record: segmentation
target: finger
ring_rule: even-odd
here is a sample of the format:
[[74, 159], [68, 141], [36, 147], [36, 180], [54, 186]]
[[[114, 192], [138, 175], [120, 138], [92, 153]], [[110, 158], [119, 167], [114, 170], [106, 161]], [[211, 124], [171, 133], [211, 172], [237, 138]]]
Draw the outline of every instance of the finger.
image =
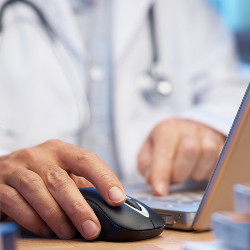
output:
[[173, 166], [172, 174], [171, 175], [171, 179], [173, 183], [182, 183], [188, 179], [196, 165], [199, 159], [200, 151], [200, 139], [198, 134], [198, 130], [196, 126], [188, 126], [187, 129], [189, 130], [184, 132], [179, 144]]
[[[78, 176], [82, 176], [92, 183], [98, 190], [104, 199], [111, 205], [118, 206], [124, 203], [126, 196], [124, 189], [121, 183], [111, 170], [108, 167], [103, 160], [102, 160], [93, 153], [77, 146], [57, 140], [51, 140], [37, 146], [15, 152], [12, 156], [22, 161], [26, 161], [31, 170], [35, 172], [40, 169], [44, 169], [51, 166], [52, 172], [54, 172], [54, 166], [59, 167], [69, 173], [72, 173]], [[54, 163], [50, 161], [57, 161]], [[44, 178], [46, 180], [46, 174]]]
[[51, 194], [56, 201], [65, 212], [81, 234], [82, 234], [84, 238], [90, 240], [95, 239], [99, 235], [101, 228], [99, 221], [95, 214], [91, 208], [85, 200], [80, 192], [77, 187], [75, 183], [69, 176], [67, 172], [55, 164], [53, 166], [52, 163], [49, 167], [45, 168], [41, 168], [37, 169], [44, 182], [48, 189]]
[[152, 188], [156, 195], [166, 195], [168, 192], [170, 181], [170, 177], [174, 158], [179, 139], [179, 134], [174, 122], [169, 122], [156, 128], [156, 129], [152, 135], [152, 152], [151, 175], [151, 182]]
[[201, 152], [199, 160], [196, 166], [193, 170], [193, 172], [191, 176], [195, 181], [200, 181], [206, 179], [210, 174], [212, 172], [218, 158], [218, 152], [219, 150], [218, 141], [214, 136], [212, 133], [208, 133], [202, 137], [201, 142]]
[[137, 162], [138, 160], [138, 166], [139, 172], [143, 175], [147, 182], [149, 182], [150, 171], [151, 155], [151, 144], [150, 139], [147, 139], [145, 143], [143, 145], [138, 155]]
[[87, 187], [94, 187], [92, 183], [91, 183], [83, 177], [74, 175], [75, 174], [70, 174], [70, 176], [73, 180], [74, 181], [78, 188]]
[[[16, 152], [13, 156], [20, 160], [24, 159], [28, 164], [29, 169], [37, 173], [43, 180], [46, 186], [53, 197], [69, 217], [79, 231], [85, 238], [90, 240], [96, 238], [100, 232], [100, 224], [95, 214], [82, 196], [75, 183], [69, 176], [67, 172], [82, 176], [87, 175], [87, 179], [97, 181], [103, 180], [104, 184], [103, 187], [109, 187], [110, 183], [115, 183], [117, 186], [112, 186], [106, 190], [104, 188], [100, 190], [101, 195], [106, 194], [106, 201], [118, 205], [124, 202], [126, 198], [125, 193], [121, 184], [112, 172], [103, 161], [92, 153], [88, 151], [72, 145], [56, 140], [52, 140], [38, 146]], [[99, 188], [103, 186], [100, 183]], [[94, 179], [97, 175], [97, 180]], [[117, 187], [119, 184], [121, 188]], [[101, 171], [98, 171], [100, 167]]]
[[54, 152], [56, 156], [55, 157], [59, 162], [61, 167], [68, 172], [72, 173], [79, 176], [82, 176], [92, 183], [98, 190], [103, 198], [111, 205], [115, 206], [119, 206], [125, 202], [126, 196], [123, 186], [115, 175], [106, 164], [105, 162], [92, 152], [76, 146], [70, 144], [55, 140], [42, 144], [43, 147], [50, 147]]
[[19, 167], [18, 169], [12, 172], [12, 174], [7, 176], [5, 180], [6, 183], [16, 189], [22, 196], [47, 224], [57, 235], [60, 238], [65, 239], [69, 239], [73, 237], [75, 233], [74, 227], [65, 213], [51, 195], [47, 188], [42, 180], [39, 175], [25, 168]]
[[0, 202], [1, 210], [7, 215], [13, 219], [19, 224], [34, 233], [40, 236], [47, 237], [49, 237], [53, 235], [53, 233], [49, 227], [46, 224], [34, 210], [23, 198], [15, 189], [9, 186], [4, 184], [0, 184]]

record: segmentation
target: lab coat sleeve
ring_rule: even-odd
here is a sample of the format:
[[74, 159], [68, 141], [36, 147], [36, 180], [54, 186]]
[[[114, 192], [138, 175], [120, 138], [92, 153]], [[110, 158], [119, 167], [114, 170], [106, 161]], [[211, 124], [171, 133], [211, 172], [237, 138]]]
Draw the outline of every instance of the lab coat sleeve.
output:
[[[240, 73], [238, 59], [236, 55], [234, 42], [231, 34], [216, 12], [206, 1], [190, 0], [192, 1], [178, 1], [173, 10], [173, 23], [175, 23], [172, 33], [173, 37], [168, 37], [172, 46], [172, 61], [174, 61], [174, 66], [167, 57], [169, 56], [166, 46], [166, 38], [159, 39], [162, 50], [161, 54], [167, 65], [170, 69], [175, 67], [171, 76], [177, 84], [176, 88], [183, 103], [182, 108], [177, 115], [179, 117], [195, 120], [214, 128], [224, 134], [228, 134], [230, 128], [247, 86], [248, 82]], [[163, 5], [168, 2], [158, 1], [158, 9], [164, 9]], [[164, 28], [161, 23], [158, 32]], [[159, 36], [163, 36], [160, 31]]]
[[[221, 88], [217, 87], [214, 91], [217, 91], [213, 97], [211, 97], [211, 101], [207, 100], [201, 102], [189, 109], [179, 114], [178, 117], [187, 119], [199, 122], [204, 124], [220, 132], [226, 136], [229, 132], [235, 116], [240, 105], [241, 100], [244, 95], [244, 84], [241, 84], [241, 86], [234, 86], [227, 88], [222, 86]], [[217, 94], [223, 96], [223, 95], [227, 96], [222, 98], [224, 99], [220, 101], [220, 97], [216, 98]], [[234, 97], [230, 101], [231, 95], [230, 91], [234, 93]], [[207, 90], [212, 93], [213, 95], [213, 90]]]

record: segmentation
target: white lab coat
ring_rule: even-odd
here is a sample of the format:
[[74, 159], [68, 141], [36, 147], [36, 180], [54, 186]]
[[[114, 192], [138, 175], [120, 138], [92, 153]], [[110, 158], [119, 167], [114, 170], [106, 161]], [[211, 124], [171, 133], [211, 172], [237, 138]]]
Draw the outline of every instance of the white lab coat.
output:
[[[136, 169], [136, 157], [140, 147], [153, 127], [164, 119], [174, 117], [183, 117], [204, 123], [227, 135], [243, 94], [247, 81], [240, 76], [232, 38], [213, 10], [210, 9], [204, 0], [156, 0], [156, 25], [158, 45], [161, 66], [165, 74], [172, 82], [174, 91], [165, 103], [157, 106], [152, 106], [143, 99], [138, 87], [135, 83], [138, 76], [147, 70], [152, 60], [152, 49], [149, 37], [149, 30], [147, 13], [152, 0], [115, 0], [113, 11], [113, 50], [115, 91], [114, 98], [114, 125], [119, 156], [124, 180], [129, 181], [138, 181], [139, 176]], [[77, 110], [73, 96], [69, 94], [69, 88], [58, 62], [50, 55], [51, 51], [46, 46], [46, 38], [37, 27], [31, 29], [26, 23], [27, 34], [32, 34], [32, 42], [28, 47], [29, 55], [38, 54], [40, 59], [36, 61], [37, 66], [31, 65], [36, 69], [29, 73], [29, 79], [38, 86], [32, 93], [34, 99], [29, 101], [23, 109], [20, 101], [26, 100], [26, 96], [31, 94], [21, 85], [15, 89], [13, 97], [13, 87], [10, 83], [9, 76], [14, 74], [20, 79], [18, 72], [23, 76], [23, 69], [18, 67], [25, 64], [20, 61], [27, 57], [9, 58], [9, 53], [16, 53], [15, 48], [20, 51], [27, 46], [23, 43], [19, 44], [20, 36], [15, 29], [11, 34], [11, 27], [8, 35], [6, 30], [6, 40], [11, 39], [4, 45], [10, 50], [0, 48], [0, 71], [1, 75], [0, 98], [0, 119], [4, 118], [2, 124], [7, 127], [17, 123], [22, 135], [14, 144], [2, 136], [0, 147], [9, 151], [22, 147], [39, 143], [44, 140], [57, 137], [69, 141], [73, 140], [70, 136], [66, 137], [64, 131], [73, 130], [77, 127]], [[84, 49], [73, 11], [69, 7], [69, 2], [65, 0], [33, 0], [38, 4], [60, 36], [61, 41], [65, 44], [73, 63], [75, 64], [84, 86]], [[24, 114], [20, 117], [15, 111], [18, 106], [21, 110], [29, 108], [32, 116], [23, 118]], [[25, 13], [32, 20], [37, 19], [30, 13]], [[44, 73], [38, 78], [38, 71], [44, 68]], [[47, 74], [47, 69], [53, 68], [53, 73]], [[42, 84], [38, 84], [40, 77], [44, 78]], [[10, 17], [10, 22], [14, 23], [14, 17]], [[21, 93], [22, 99], [18, 99]]]

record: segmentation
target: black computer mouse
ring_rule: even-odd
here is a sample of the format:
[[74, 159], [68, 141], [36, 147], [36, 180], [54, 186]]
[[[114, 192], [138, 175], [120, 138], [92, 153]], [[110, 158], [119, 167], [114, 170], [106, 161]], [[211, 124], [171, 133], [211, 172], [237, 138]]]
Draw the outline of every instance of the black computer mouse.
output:
[[146, 239], [151, 238], [157, 236], [162, 233], [165, 226], [165, 223], [161, 216], [148, 207], [144, 204], [128, 196], [127, 197], [125, 203], [118, 207], [114, 207], [105, 202], [99, 193], [96, 188], [81, 188], [79, 189], [83, 196], [94, 211], [98, 218], [100, 222], [101, 226], [101, 232], [97, 239], [97, 240], [110, 241], [134, 241]]

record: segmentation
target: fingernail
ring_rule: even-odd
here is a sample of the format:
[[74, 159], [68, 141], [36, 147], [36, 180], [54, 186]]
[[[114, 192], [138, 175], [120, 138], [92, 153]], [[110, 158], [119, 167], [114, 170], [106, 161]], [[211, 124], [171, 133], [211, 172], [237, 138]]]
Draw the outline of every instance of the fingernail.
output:
[[96, 238], [94, 237], [98, 235], [100, 230], [98, 226], [94, 222], [90, 220], [86, 220], [86, 221], [82, 223], [82, 228], [84, 233], [84, 237], [87, 239]]
[[60, 230], [60, 238], [65, 239], [70, 239], [74, 237], [75, 232], [73, 228], [66, 222], [65, 223], [61, 225]]
[[161, 195], [167, 195], [168, 191], [168, 187], [167, 183], [163, 182], [161, 182], [157, 184], [155, 190], [156, 188], [156, 192]]
[[117, 203], [121, 202], [121, 201], [125, 200], [125, 196], [121, 189], [115, 186], [116, 187], [112, 187], [109, 191], [109, 194], [108, 194], [111, 201]]
[[52, 230], [47, 226], [43, 225], [45, 226], [42, 226], [41, 231], [41, 235], [44, 237], [50, 237], [54, 234]]

